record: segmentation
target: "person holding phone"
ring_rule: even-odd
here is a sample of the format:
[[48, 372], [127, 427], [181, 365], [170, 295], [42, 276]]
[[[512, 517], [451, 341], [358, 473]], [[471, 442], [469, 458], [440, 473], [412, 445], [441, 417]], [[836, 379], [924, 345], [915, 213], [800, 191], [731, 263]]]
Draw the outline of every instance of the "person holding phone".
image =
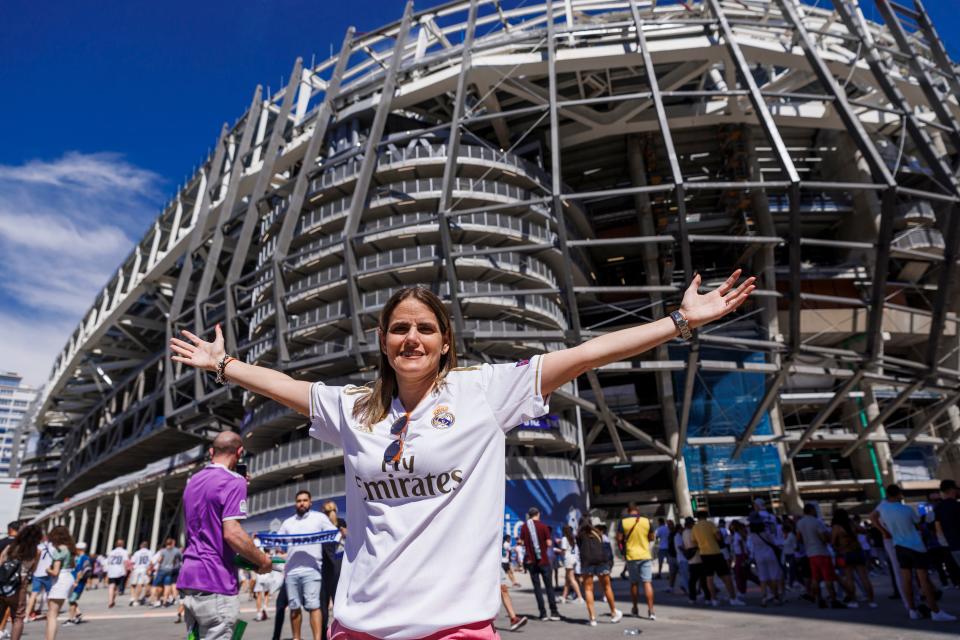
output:
[[239, 522], [247, 516], [247, 480], [235, 472], [243, 453], [242, 441], [237, 433], [221, 432], [214, 440], [210, 449], [211, 463], [188, 480], [183, 497], [183, 507], [187, 538], [182, 565], [176, 585], [183, 597], [184, 616], [187, 628], [199, 640], [228, 640], [232, 637], [239, 612], [239, 581], [233, 558], [238, 554], [256, 567], [260, 574], [273, 570], [271, 558], [258, 548]]

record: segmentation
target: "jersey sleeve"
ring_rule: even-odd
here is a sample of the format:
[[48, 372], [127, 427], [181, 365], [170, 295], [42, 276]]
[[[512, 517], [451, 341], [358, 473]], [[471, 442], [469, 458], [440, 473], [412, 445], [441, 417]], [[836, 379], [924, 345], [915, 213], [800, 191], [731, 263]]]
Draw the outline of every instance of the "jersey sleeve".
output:
[[229, 483], [224, 487], [223, 504], [223, 508], [221, 517], [223, 521], [230, 520], [241, 520], [247, 518], [247, 493], [246, 480], [240, 477], [230, 479]]
[[342, 446], [341, 427], [343, 417], [342, 396], [343, 387], [329, 386], [325, 385], [321, 382], [315, 382], [310, 389], [310, 421], [309, 436], [324, 441], [339, 447]]
[[500, 429], [508, 431], [522, 423], [543, 416], [549, 409], [547, 399], [541, 395], [541, 378], [542, 356], [538, 355], [530, 359], [506, 364], [484, 365], [482, 371], [483, 392], [492, 410]]

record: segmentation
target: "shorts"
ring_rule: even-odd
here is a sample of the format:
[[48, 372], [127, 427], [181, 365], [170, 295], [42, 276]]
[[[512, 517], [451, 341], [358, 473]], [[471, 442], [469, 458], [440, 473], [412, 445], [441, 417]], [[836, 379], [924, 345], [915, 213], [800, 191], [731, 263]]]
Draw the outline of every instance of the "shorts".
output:
[[758, 578], [762, 582], [771, 582], [780, 580], [783, 576], [782, 569], [780, 564], [776, 557], [766, 556], [755, 560]]
[[69, 603], [73, 604], [77, 602], [81, 596], [85, 588], [87, 582], [87, 578], [83, 578], [75, 583], [73, 589], [68, 598]]
[[176, 571], [171, 569], [161, 569], [155, 574], [152, 585], [156, 587], [169, 586], [175, 584], [176, 576]]
[[500, 575], [500, 582], [501, 586], [507, 587], [512, 586], [506, 572], [503, 566], [501, 566]]
[[36, 593], [41, 591], [41, 589], [49, 593], [53, 585], [53, 580], [51, 576], [47, 575], [42, 577], [34, 576], [32, 579], [32, 592]]
[[809, 556], [808, 559], [810, 570], [810, 579], [816, 584], [822, 581], [827, 582], [833, 582], [837, 579], [833, 564], [829, 556], [817, 555], [813, 556]]
[[709, 577], [714, 576], [723, 577], [730, 574], [730, 568], [728, 563], [722, 554], [715, 554], [705, 555], [701, 554], [702, 566], [701, 564], [702, 575]]
[[255, 583], [253, 589], [254, 593], [274, 593], [279, 590], [281, 581], [280, 573], [275, 575], [272, 571], [271, 574], [255, 575]]
[[510, 570], [511, 566], [510, 562], [501, 562], [501, 569], [505, 572]]
[[285, 583], [289, 602], [288, 607], [292, 610], [305, 609], [309, 611], [320, 609], [321, 572], [308, 568], [300, 568], [293, 571], [285, 576]]
[[897, 561], [901, 569], [927, 571], [930, 567], [929, 558], [927, 552], [921, 552], [905, 547], [899, 545], [895, 545], [895, 550]]
[[796, 567], [797, 575], [803, 582], [810, 578], [810, 566], [808, 558], [805, 556], [795, 556], [794, 562]]
[[151, 581], [146, 571], [142, 570], [137, 570], [132, 573], [130, 582], [131, 586], [144, 585], [149, 585]]
[[120, 577], [109, 577], [109, 584], [114, 585], [118, 587], [123, 588], [125, 584], [126, 579], [125, 575]]
[[582, 566], [581, 573], [584, 575], [598, 576], [610, 574], [610, 566], [604, 562], [600, 564], [591, 564]]
[[643, 560], [627, 560], [626, 566], [628, 577], [631, 584], [648, 583], [652, 582], [653, 571], [652, 570], [653, 562], [650, 558]]
[[865, 555], [862, 550], [856, 550], [858, 551], [847, 552], [835, 558], [836, 566], [839, 568], [844, 568], [848, 567], [852, 568], [860, 566], [865, 566], [866, 562]]
[[573, 555], [564, 556], [563, 565], [565, 569], [575, 569], [579, 562], [578, 556]]

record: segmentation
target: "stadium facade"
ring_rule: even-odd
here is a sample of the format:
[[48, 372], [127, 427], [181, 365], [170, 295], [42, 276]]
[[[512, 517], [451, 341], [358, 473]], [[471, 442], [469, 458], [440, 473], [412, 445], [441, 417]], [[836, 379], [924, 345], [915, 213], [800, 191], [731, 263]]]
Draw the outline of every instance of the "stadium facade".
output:
[[257, 88], [246, 113], [221, 133], [214, 147], [99, 295], [55, 363], [36, 418], [59, 475], [48, 517], [67, 521], [95, 540], [152, 528], [152, 538], [174, 529], [181, 487], [212, 432], [238, 429], [251, 452], [251, 528], [263, 528], [291, 506], [295, 488], [306, 486], [317, 496], [343, 496], [342, 452], [307, 437], [305, 417], [168, 361], [166, 341], [184, 328], [206, 337], [221, 322], [231, 354], [305, 378], [334, 384], [370, 381], [378, 353], [374, 327], [379, 308], [397, 287], [423, 283], [445, 298], [455, 321], [461, 354], [472, 362], [517, 360], [667, 313], [696, 271], [713, 288], [737, 265], [759, 276], [759, 288], [744, 309], [684, 343], [676, 341], [638, 358], [591, 372], [552, 396], [550, 417], [516, 428], [508, 438], [508, 523], [532, 503], [558, 523], [572, 509], [616, 510], [630, 499], [662, 512], [672, 504], [682, 515], [705, 503], [720, 514], [759, 494], [792, 509], [804, 498], [843, 504], [877, 497], [893, 479], [918, 492], [955, 466], [960, 435], [957, 268], [960, 137], [960, 79], [918, 0], [909, 8], [877, 0], [878, 21], [867, 21], [855, 1], [815, 7], [790, 0], [675, 2], [571, 0], [548, 2], [457, 1], [416, 12], [410, 2], [398, 22], [362, 35], [348, 29], [338, 55], [308, 69], [297, 60], [285, 88], [269, 96]]

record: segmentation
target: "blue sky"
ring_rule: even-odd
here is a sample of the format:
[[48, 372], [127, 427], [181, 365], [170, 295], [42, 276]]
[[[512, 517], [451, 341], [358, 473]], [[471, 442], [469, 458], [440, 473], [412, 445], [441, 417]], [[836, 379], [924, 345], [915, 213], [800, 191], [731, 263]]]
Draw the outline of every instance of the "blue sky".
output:
[[[0, 369], [20, 370], [33, 385], [44, 382], [53, 358], [101, 287], [190, 170], [205, 155], [224, 121], [234, 122], [248, 104], [256, 84], [278, 88], [297, 57], [324, 59], [341, 41], [345, 29], [352, 23], [361, 33], [400, 18], [403, 0], [286, 0], [114, 1], [76, 0], [39, 3], [34, 0], [0, 1], [0, 120], [4, 137], [0, 143], [0, 316]], [[960, 58], [960, 0], [927, 0], [927, 4], [955, 60]], [[418, 0], [417, 10], [440, 4], [432, 0]]]

